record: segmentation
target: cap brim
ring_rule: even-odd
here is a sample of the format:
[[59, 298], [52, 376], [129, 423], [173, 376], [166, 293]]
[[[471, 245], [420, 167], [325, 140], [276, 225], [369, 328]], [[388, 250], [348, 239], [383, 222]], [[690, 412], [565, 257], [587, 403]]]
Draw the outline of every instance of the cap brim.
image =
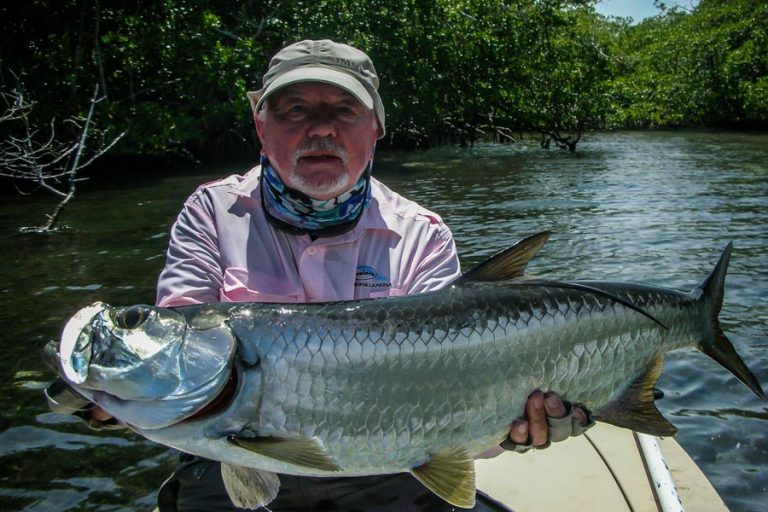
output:
[[336, 86], [350, 93], [368, 109], [373, 109], [374, 101], [371, 95], [361, 83], [351, 75], [328, 68], [317, 66], [303, 67], [291, 70], [281, 75], [268, 85], [266, 90], [247, 93], [253, 109], [256, 113], [265, 99], [275, 92], [289, 85], [302, 82], [316, 82], [325, 83]]

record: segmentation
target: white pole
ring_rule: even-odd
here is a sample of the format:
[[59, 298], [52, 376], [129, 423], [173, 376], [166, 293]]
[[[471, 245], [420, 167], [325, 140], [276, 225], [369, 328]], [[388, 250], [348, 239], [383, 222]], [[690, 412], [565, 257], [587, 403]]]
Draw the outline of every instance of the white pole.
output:
[[682, 504], [657, 439], [653, 436], [640, 433], [634, 433], [637, 439], [651, 479], [654, 487], [654, 492], [661, 507], [662, 512], [684, 512], [684, 508]]

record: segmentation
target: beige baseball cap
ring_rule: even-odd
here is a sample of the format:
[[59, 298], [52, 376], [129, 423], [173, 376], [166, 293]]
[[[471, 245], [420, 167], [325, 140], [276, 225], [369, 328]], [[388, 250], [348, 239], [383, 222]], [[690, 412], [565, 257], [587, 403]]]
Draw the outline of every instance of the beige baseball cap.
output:
[[261, 90], [246, 93], [254, 113], [258, 112], [265, 99], [278, 90], [288, 85], [300, 82], [318, 82], [331, 84], [343, 89], [351, 94], [368, 108], [374, 110], [382, 130], [383, 137], [385, 126], [385, 114], [383, 105], [378, 92], [379, 80], [372, 62], [365, 53], [351, 46], [327, 40], [306, 40], [287, 46], [281, 50], [271, 59], [267, 73], [263, 77], [263, 86]]

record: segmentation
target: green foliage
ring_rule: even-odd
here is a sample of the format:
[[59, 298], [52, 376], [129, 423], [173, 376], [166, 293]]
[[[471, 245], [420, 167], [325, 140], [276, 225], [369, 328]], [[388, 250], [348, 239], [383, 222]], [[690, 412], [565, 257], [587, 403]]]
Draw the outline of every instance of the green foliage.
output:
[[768, 72], [768, 4], [759, 1], [741, 0], [730, 1], [702, 0], [693, 12], [672, 11], [625, 30], [618, 48], [623, 66], [613, 83], [614, 105], [612, 121], [619, 125], [672, 127], [684, 125], [705, 126], [765, 126], [767, 120], [768, 98], [764, 93]]
[[95, 84], [109, 97], [101, 106], [99, 124], [128, 132], [117, 151], [139, 154], [181, 152], [221, 159], [243, 147], [256, 148], [246, 90], [258, 89], [269, 58], [279, 47], [306, 38], [329, 38], [358, 46], [370, 54], [381, 77], [381, 92], [387, 112], [387, 144], [415, 147], [448, 142], [468, 143], [480, 136], [506, 138], [518, 131], [535, 131], [573, 148], [584, 130], [597, 128], [702, 125], [765, 126], [768, 116], [768, 4], [755, 0], [703, 0], [690, 12], [672, 9], [633, 27], [624, 20], [603, 18], [594, 12], [594, 0], [367, 0], [143, 0], [132, 2], [113, 0], [28, 0], [0, 8], [3, 19], [12, 20], [0, 36], [0, 56], [3, 72], [14, 70], [31, 90], [41, 119], [83, 113]]

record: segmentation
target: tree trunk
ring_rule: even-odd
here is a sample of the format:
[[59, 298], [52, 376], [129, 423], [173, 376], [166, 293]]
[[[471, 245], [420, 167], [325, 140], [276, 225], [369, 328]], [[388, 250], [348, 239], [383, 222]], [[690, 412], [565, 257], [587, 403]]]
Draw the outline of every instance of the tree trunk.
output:
[[55, 226], [63, 210], [75, 197], [74, 190], [73, 190], [65, 196], [58, 204], [52, 214], [46, 215], [48, 221], [44, 224], [45, 225], [30, 229], [37, 232], [44, 233], [56, 230]]

